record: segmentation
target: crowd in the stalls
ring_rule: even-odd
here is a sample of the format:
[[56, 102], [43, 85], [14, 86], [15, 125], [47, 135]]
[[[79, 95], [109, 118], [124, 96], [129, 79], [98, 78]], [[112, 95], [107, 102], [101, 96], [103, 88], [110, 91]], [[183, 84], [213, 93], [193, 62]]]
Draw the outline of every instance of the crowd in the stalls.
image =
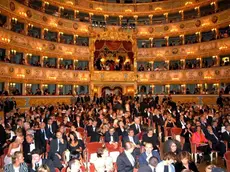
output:
[[[60, 170], [69, 171], [84, 171], [88, 168], [93, 171], [104, 172], [104, 171], [111, 172], [115, 169], [119, 172], [131, 172], [135, 168], [142, 172], [154, 171], [159, 172], [175, 172], [188, 171], [198, 172], [199, 170], [196, 163], [191, 158], [191, 154], [192, 148], [195, 144], [199, 151], [196, 159], [197, 163], [203, 162], [210, 163], [212, 151], [216, 151], [222, 159], [227, 149], [230, 145], [230, 106], [229, 101], [225, 101], [221, 94], [217, 100], [217, 104], [212, 106], [204, 105], [199, 105], [195, 103], [175, 103], [170, 95], [160, 100], [158, 96], [139, 97], [107, 95], [105, 98], [95, 95], [93, 99], [83, 97], [81, 98], [73, 98], [71, 106], [63, 103], [32, 105], [29, 110], [22, 111], [18, 108], [15, 100], [7, 98], [2, 100], [1, 106], [5, 116], [0, 118], [0, 152], [1, 156], [4, 160], [4, 170], [8, 172], [41, 171], [50, 171], [52, 172]], [[94, 154], [90, 150], [90, 144], [95, 145], [94, 149], [98, 148]], [[179, 136], [175, 135], [173, 131], [175, 128], [180, 131]], [[212, 166], [208, 166], [206, 171], [216, 167]], [[101, 143], [99, 147], [95, 146]]]

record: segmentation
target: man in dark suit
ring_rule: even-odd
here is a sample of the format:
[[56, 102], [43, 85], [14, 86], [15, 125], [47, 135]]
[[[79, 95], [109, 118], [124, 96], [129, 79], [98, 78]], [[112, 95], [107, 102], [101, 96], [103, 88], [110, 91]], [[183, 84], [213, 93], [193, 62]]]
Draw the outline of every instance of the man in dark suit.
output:
[[156, 167], [159, 161], [157, 160], [159, 159], [154, 156], [152, 156], [151, 158], [150, 156], [149, 163], [142, 166], [138, 169], [138, 172], [156, 172]]
[[46, 164], [49, 167], [50, 171], [51, 172], [55, 172], [55, 168], [52, 161], [49, 159], [42, 159], [42, 152], [40, 150], [36, 149], [35, 149], [31, 152], [32, 158], [32, 162], [30, 166], [29, 167], [29, 172], [36, 172], [38, 168], [42, 165]]
[[156, 94], [155, 98], [155, 102], [157, 106], [159, 103], [159, 98], [158, 94]]
[[45, 128], [46, 134], [46, 135], [49, 140], [55, 138], [55, 134], [57, 129], [55, 125], [53, 125], [53, 122], [51, 118], [49, 118], [47, 124]]
[[146, 143], [145, 148], [145, 152], [142, 153], [139, 157], [139, 164], [140, 166], [147, 165], [148, 165], [149, 160], [152, 156], [156, 157], [158, 162], [159, 162], [161, 161], [159, 152], [157, 150], [153, 150], [153, 145], [150, 143]]
[[6, 132], [4, 128], [4, 120], [1, 116], [0, 118], [0, 155], [4, 154], [3, 153], [3, 148], [4, 150], [3, 146], [6, 142], [6, 136], [7, 138]]
[[109, 129], [110, 130], [105, 133], [105, 138], [104, 136], [105, 143], [118, 143], [119, 141], [119, 137], [117, 132], [116, 132], [114, 127], [112, 127]]
[[230, 147], [230, 125], [229, 123], [226, 127], [226, 131], [222, 134], [222, 140], [227, 142], [228, 143], [228, 147]]
[[34, 138], [32, 134], [27, 134], [26, 136], [26, 140], [24, 140], [23, 145], [23, 149], [24, 159], [26, 163], [31, 163], [32, 159], [31, 152], [35, 149], [39, 149], [40, 151], [40, 145], [39, 145], [36, 143], [35, 142]]
[[46, 143], [48, 140], [48, 138], [46, 134], [45, 128], [46, 124], [43, 122], [41, 122], [40, 127], [40, 129], [36, 131], [35, 136], [34, 134], [35, 138], [35, 144], [36, 142], [39, 146], [40, 144], [40, 150], [42, 153], [46, 152]]
[[126, 142], [132, 142], [134, 144], [135, 148], [140, 148], [140, 144], [138, 136], [135, 136], [134, 133], [134, 129], [130, 128], [128, 131], [128, 136], [123, 137], [123, 147], [124, 147]]
[[76, 128], [84, 128], [84, 126], [83, 121], [82, 121], [80, 116], [78, 115], [77, 114], [76, 119], [73, 124]]
[[207, 128], [208, 132], [205, 136], [210, 142], [211, 140], [212, 145], [212, 149], [218, 151], [219, 151], [219, 154], [222, 158], [223, 156], [224, 155], [226, 151], [226, 147], [224, 143], [220, 141], [217, 135], [215, 135], [211, 126], [208, 126]]
[[136, 135], [142, 132], [141, 131], [140, 118], [139, 117], [135, 117], [134, 121], [134, 125], [133, 123], [130, 127], [131, 128], [134, 130], [134, 134]]
[[56, 139], [53, 139], [50, 143], [50, 148], [49, 157], [53, 162], [55, 168], [57, 168], [61, 170], [63, 167], [62, 162], [61, 164], [63, 152], [67, 149], [67, 143], [62, 137], [62, 133], [59, 131], [57, 131], [56, 135]]
[[88, 138], [89, 136], [91, 137], [90, 142], [99, 142], [100, 140], [100, 136], [98, 132], [99, 128], [97, 126], [97, 120], [95, 120], [89, 119], [89, 122], [86, 128], [87, 130]]
[[133, 172], [134, 166], [135, 168], [136, 161], [133, 155], [133, 151], [135, 147], [134, 147], [133, 143], [129, 142], [126, 142], [125, 144], [125, 148], [124, 152], [122, 152], [117, 158], [117, 162], [116, 160], [117, 166], [117, 168], [118, 172]]

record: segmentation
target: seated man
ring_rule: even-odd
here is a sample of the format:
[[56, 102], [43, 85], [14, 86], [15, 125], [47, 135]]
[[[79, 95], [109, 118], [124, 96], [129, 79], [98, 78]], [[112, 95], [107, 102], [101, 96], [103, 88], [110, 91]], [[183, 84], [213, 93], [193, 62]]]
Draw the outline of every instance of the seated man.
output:
[[67, 149], [67, 145], [66, 141], [62, 138], [62, 134], [59, 130], [56, 134], [56, 136], [57, 138], [52, 140], [50, 144], [50, 148], [49, 157], [53, 162], [55, 168], [57, 168], [61, 170], [63, 167], [62, 163], [61, 163], [63, 152]]
[[111, 127], [105, 134], [105, 138], [104, 139], [105, 143], [117, 144], [119, 142], [119, 138], [117, 132], [116, 133], [114, 127]]
[[130, 128], [128, 131], [128, 136], [125, 136], [123, 139], [123, 148], [125, 144], [125, 143], [129, 141], [130, 142], [132, 142], [135, 148], [134, 151], [135, 157], [140, 155], [140, 144], [137, 134], [135, 137], [134, 133], [134, 129]]
[[156, 172], [156, 167], [158, 163], [158, 158], [157, 158], [154, 156], [153, 156], [149, 158], [149, 163], [142, 166], [138, 169], [138, 172]]
[[222, 140], [227, 142], [228, 146], [229, 149], [230, 147], [230, 125], [229, 123], [226, 127], [226, 131], [222, 134]]
[[139, 158], [139, 163], [140, 167], [144, 165], [148, 165], [149, 159], [153, 156], [157, 158], [158, 162], [159, 162], [161, 161], [159, 153], [157, 150], [153, 150], [153, 145], [150, 143], [146, 143], [145, 148], [145, 152], [142, 153]]
[[223, 157], [226, 151], [226, 147], [224, 143], [220, 141], [218, 137], [213, 131], [212, 127], [210, 126], [207, 127], [208, 133], [206, 134], [206, 138], [212, 143], [211, 145], [213, 150], [219, 151], [219, 155], [222, 157]]
[[32, 158], [32, 162], [30, 167], [29, 165], [29, 172], [36, 172], [38, 168], [44, 164], [45, 164], [49, 167], [50, 171], [51, 172], [55, 172], [55, 169], [52, 161], [48, 159], [42, 159], [42, 151], [38, 150], [39, 149], [35, 149], [31, 152]]

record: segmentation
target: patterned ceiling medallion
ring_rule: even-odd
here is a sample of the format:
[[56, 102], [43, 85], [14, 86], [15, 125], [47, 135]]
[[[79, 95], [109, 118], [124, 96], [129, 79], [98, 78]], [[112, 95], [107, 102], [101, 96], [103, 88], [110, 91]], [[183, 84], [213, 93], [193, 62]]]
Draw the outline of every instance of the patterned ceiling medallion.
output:
[[13, 73], [14, 72], [14, 68], [12, 67], [10, 67], [9, 70], [10, 73]]
[[91, 9], [93, 9], [93, 4], [91, 2], [89, 5], [90, 10]]
[[218, 75], [220, 74], [220, 71], [219, 70], [215, 70], [215, 74]]
[[50, 50], [55, 50], [55, 48], [56, 48], [54, 44], [50, 44], [49, 47]]
[[27, 69], [26, 72], [26, 74], [30, 74], [30, 69]]
[[31, 18], [32, 16], [32, 14], [30, 10], [27, 10], [26, 13], [28, 18]]
[[212, 20], [213, 23], [216, 23], [218, 21], [218, 17], [217, 16], [213, 16], [211, 20]]
[[198, 76], [203, 76], [203, 72], [201, 70], [199, 73], [198, 71]]
[[62, 26], [63, 24], [63, 23], [60, 19], [58, 22], [58, 25]]
[[48, 20], [46, 16], [42, 16], [44, 17], [42, 18], [44, 22], [47, 22]]
[[14, 11], [15, 9], [15, 4], [12, 2], [10, 2], [10, 7], [11, 11]]
[[173, 54], [177, 54], [178, 52], [178, 48], [173, 48], [172, 51]]
[[201, 24], [201, 21], [199, 20], [198, 19], [195, 23], [195, 24], [198, 28]]
[[186, 26], [183, 24], [184, 23], [180, 24], [180, 28], [182, 29]]
[[76, 31], [78, 29], [78, 25], [79, 24], [75, 23], [74, 22], [73, 27]]
[[169, 30], [169, 28], [170, 27], [166, 26], [164, 28], [165, 31]]
[[154, 28], [153, 27], [149, 27], [149, 30], [148, 28], [149, 33], [153, 33], [154, 32]]

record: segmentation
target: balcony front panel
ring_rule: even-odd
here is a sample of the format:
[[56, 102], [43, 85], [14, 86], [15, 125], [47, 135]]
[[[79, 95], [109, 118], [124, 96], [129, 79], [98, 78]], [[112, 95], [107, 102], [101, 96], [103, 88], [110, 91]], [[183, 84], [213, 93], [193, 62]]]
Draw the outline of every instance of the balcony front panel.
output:
[[53, 69], [49, 68], [35, 67], [20, 65], [13, 64], [0, 62], [0, 77], [2, 81], [6, 81], [4, 80], [15, 82], [38, 83], [44, 83], [49, 84], [47, 83], [67, 84], [67, 83], [71, 84], [75, 84], [86, 83], [90, 81], [90, 73], [85, 71], [75, 71], [69, 70]]
[[200, 1], [194, 0], [182, 0], [166, 1], [162, 2], [146, 3], [126, 4], [112, 3], [108, 3], [98, 2], [86, 0], [46, 0], [51, 4], [55, 4], [53, 5], [62, 6], [71, 9], [75, 9], [81, 11], [87, 12], [91, 12], [95, 14], [102, 14], [102, 15], [106, 14], [112, 16], [116, 16], [121, 15], [125, 16], [142, 15], [156, 15], [158, 14], [178, 12], [180, 10], [192, 9], [196, 7], [197, 6], [201, 6], [205, 5], [210, 4], [210, 1], [204, 0], [198, 0]]
[[162, 84], [166, 85], [167, 84], [172, 84], [176, 83], [180, 84], [193, 83], [210, 83], [229, 82], [230, 78], [230, 68], [228, 67], [213, 67], [215, 68], [197, 69], [183, 70], [163, 71], [143, 72], [138, 72], [137, 79], [138, 82], [141, 83]]
[[134, 82], [136, 79], [135, 73], [134, 72], [120, 71], [95, 71], [91, 73], [91, 79], [92, 81], [101, 82]]
[[151, 48], [142, 48], [138, 49], [137, 58], [138, 61], [154, 61], [158, 60], [162, 61], [167, 60], [176, 60], [184, 58], [185, 59], [188, 57], [195, 58], [208, 56], [212, 56], [216, 55], [225, 54], [230, 52], [230, 38], [225, 38], [221, 39], [212, 41], [185, 45], [169, 47]]
[[[34, 10], [14, 1], [14, 2], [10, 2], [9, 0], [5, 0], [8, 2], [0, 1], [0, 7], [4, 9], [2, 9], [2, 13], [8, 16], [15, 17], [21, 20], [34, 25], [41, 28], [47, 28], [53, 31], [66, 33], [67, 34], [75, 34], [83, 36], [88, 36], [93, 37], [99, 33], [103, 33], [105, 30], [102, 28], [92, 28], [90, 23], [78, 22], [60, 18], [50, 15]], [[167, 36], [177, 36], [185, 34], [193, 34], [199, 32], [209, 31], [214, 28], [219, 27], [223, 27], [228, 25], [230, 20], [230, 10], [226, 10], [221, 12], [207, 16], [196, 19], [174, 23], [166, 24], [161, 24], [149, 26], [137, 26], [137, 29], [133, 32], [133, 30], [128, 30], [131, 32], [138, 38], [150, 38], [148, 37], [161, 38]], [[107, 31], [113, 31], [120, 32], [120, 26], [107, 26]], [[13, 10], [11, 9], [12, 3], [15, 9]], [[27, 13], [31, 15], [20, 15], [23, 14], [27, 14]]]
[[[54, 57], [54, 56], [58, 57], [62, 57], [81, 60], [81, 59], [88, 60], [90, 56], [90, 52], [89, 47], [84, 46], [80, 46], [64, 44], [47, 41], [27, 36], [20, 34], [1, 28], [0, 29], [0, 37], [1, 37], [0, 41], [1, 47], [14, 49], [18, 51], [23, 52], [23, 51], [28, 53], [39, 54]], [[10, 42], [4, 40], [8, 40], [9, 38]]]

